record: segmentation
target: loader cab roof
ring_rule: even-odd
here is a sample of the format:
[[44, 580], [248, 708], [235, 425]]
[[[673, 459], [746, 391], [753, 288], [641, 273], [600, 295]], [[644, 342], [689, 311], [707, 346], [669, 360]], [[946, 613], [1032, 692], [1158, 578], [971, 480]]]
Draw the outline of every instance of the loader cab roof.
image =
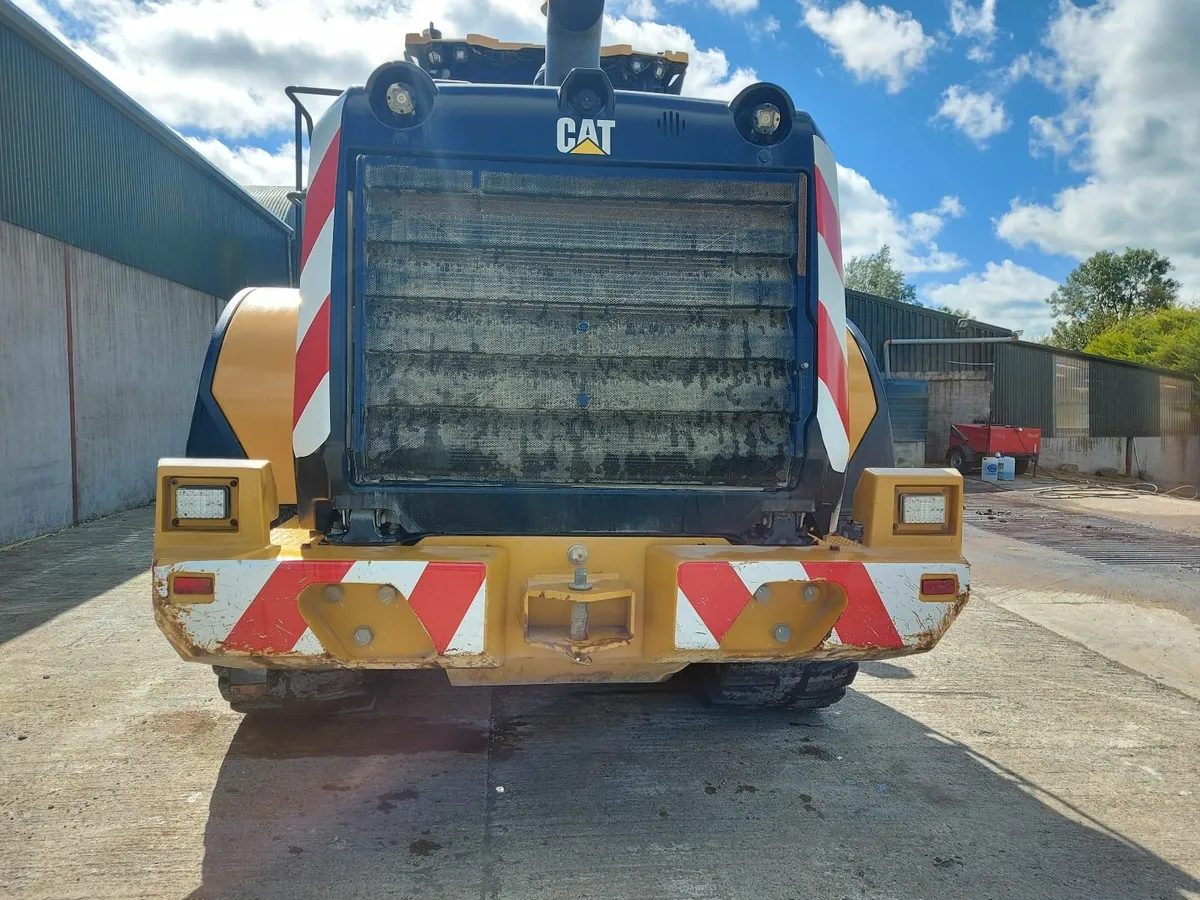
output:
[[[441, 32], [432, 26], [419, 34], [411, 33], [406, 36], [405, 57], [428, 72], [435, 79], [490, 84], [533, 84], [545, 61], [545, 47], [540, 44], [503, 42], [486, 35], [469, 34], [464, 38], [443, 38]], [[657, 93], [680, 94], [688, 63], [688, 54], [674, 51], [641, 52], [626, 44], [601, 47], [601, 66], [615, 89]]]

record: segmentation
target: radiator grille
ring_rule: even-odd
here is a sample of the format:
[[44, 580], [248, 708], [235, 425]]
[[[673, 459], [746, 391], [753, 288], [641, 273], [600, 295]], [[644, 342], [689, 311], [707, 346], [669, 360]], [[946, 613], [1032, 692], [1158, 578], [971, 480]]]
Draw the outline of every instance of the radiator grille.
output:
[[357, 478], [375, 484], [423, 479], [573, 484], [773, 487], [787, 482], [793, 455], [794, 385], [793, 282], [796, 262], [795, 185], [776, 181], [610, 177], [437, 169], [367, 161], [362, 167], [365, 273], [360, 287], [365, 347], [360, 397], [363, 439], [356, 455]]

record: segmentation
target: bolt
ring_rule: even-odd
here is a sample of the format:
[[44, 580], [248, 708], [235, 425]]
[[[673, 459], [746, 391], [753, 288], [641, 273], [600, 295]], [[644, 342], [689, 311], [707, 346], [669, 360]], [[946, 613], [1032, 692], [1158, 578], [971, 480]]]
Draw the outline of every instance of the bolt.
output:
[[589, 554], [585, 546], [577, 543], [571, 546], [567, 553], [568, 561], [574, 566], [582, 566], [587, 562]]
[[344, 595], [344, 589], [339, 585], [327, 585], [323, 591], [323, 598], [327, 603], [334, 604], [340, 603]]
[[386, 604], [392, 604], [396, 599], [397, 593], [395, 589], [389, 585], [383, 585], [378, 588], [377, 595], [380, 602]]
[[771, 595], [771, 591], [768, 585], [764, 584], [757, 588], [754, 593], [754, 599], [760, 602], [765, 602], [769, 600]]
[[772, 633], [776, 641], [780, 643], [787, 643], [791, 638], [791, 630], [789, 626], [781, 623], [775, 626]]
[[373, 639], [373, 632], [368, 626], [360, 626], [355, 631], [353, 636], [355, 643], [361, 646], [369, 645]]
[[810, 584], [805, 587], [803, 591], [803, 596], [806, 601], [811, 602], [816, 601], [818, 594], [818, 590], [815, 585]]

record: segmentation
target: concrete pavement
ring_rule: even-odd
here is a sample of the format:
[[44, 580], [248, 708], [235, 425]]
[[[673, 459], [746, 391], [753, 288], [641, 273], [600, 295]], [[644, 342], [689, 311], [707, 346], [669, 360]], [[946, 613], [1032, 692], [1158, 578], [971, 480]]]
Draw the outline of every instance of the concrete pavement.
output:
[[[1084, 900], [1200, 897], [1200, 701], [1087, 647], [1024, 618], [1038, 610], [1004, 608], [1032, 584], [1071, 576], [1058, 557], [1040, 560], [1023, 545], [971, 531], [968, 551], [976, 567], [974, 600], [940, 646], [926, 656], [866, 665], [847, 701], [827, 712], [802, 715], [712, 712], [675, 687], [451, 689], [435, 671], [395, 678], [370, 716], [288, 723], [243, 719], [223, 707], [211, 671], [179, 661], [154, 628], [148, 602], [149, 512], [141, 509], [0, 554], [0, 896], [41, 898], [612, 898], [964, 898], [1078, 898]], [[1113, 568], [1086, 560], [1072, 589], [1085, 594]]]

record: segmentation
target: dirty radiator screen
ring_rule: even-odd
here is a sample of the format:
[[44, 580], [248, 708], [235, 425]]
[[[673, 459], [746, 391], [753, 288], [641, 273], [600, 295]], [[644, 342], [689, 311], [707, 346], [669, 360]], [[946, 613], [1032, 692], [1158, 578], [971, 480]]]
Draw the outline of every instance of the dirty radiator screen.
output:
[[794, 390], [793, 304], [796, 240], [795, 182], [631, 177], [428, 168], [364, 160], [361, 166], [363, 274], [357, 287], [363, 355], [359, 359], [357, 399], [362, 431], [356, 455], [356, 480], [376, 484], [421, 480], [598, 485], [775, 487], [787, 482], [793, 454]]

